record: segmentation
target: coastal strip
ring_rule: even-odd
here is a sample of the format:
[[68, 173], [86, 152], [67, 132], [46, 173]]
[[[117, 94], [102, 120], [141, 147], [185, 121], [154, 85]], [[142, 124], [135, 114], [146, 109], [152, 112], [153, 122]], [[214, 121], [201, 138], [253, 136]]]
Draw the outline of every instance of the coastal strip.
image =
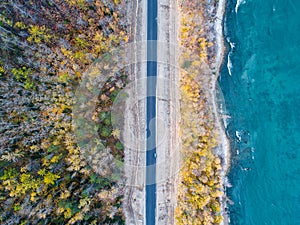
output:
[[217, 81], [223, 60], [225, 48], [223, 41], [223, 18], [225, 10], [226, 0], [197, 2], [190, 0], [179, 5], [181, 12], [180, 43], [181, 51], [179, 64], [181, 68], [181, 125], [180, 123], [182, 145], [181, 149], [182, 159], [181, 171], [179, 177], [177, 206], [175, 216], [178, 224], [193, 224], [196, 222], [200, 224], [228, 224], [229, 220], [226, 210], [226, 202], [227, 198], [225, 193], [227, 179], [226, 177], [229, 166], [230, 157], [229, 144], [225, 131], [220, 119], [220, 111], [218, 106], [217, 89]]
[[[215, 117], [215, 128], [218, 135], [218, 148], [217, 154], [221, 156], [222, 162], [222, 166], [221, 177], [222, 183], [224, 190], [224, 194], [220, 200], [221, 212], [223, 219], [220, 225], [225, 225], [229, 224], [230, 220], [229, 216], [226, 211], [227, 205], [227, 197], [225, 191], [228, 185], [227, 176], [230, 166], [230, 143], [226, 134], [225, 128], [224, 126], [222, 113], [219, 107], [218, 102], [222, 102], [223, 105], [223, 99], [218, 99], [217, 94], [218, 83], [218, 79], [220, 74], [221, 67], [223, 63], [225, 51], [223, 28], [224, 16], [227, 0], [219, 0], [215, 6], [215, 17], [213, 27], [213, 32], [212, 36], [214, 45], [214, 50], [211, 57], [213, 59], [210, 63], [210, 65], [212, 72], [211, 88], [209, 88], [210, 94], [213, 113]], [[206, 16], [208, 21], [209, 16]], [[208, 34], [209, 37], [211, 34]]]
[[[223, 62], [225, 50], [224, 42], [223, 27], [224, 16], [226, 4], [226, 0], [219, 0], [217, 7], [216, 19], [215, 21], [216, 51], [215, 69], [216, 73], [214, 75], [214, 80], [212, 82], [213, 88], [211, 89], [213, 92], [212, 96], [213, 98], [213, 105], [214, 113], [216, 116], [216, 128], [218, 129], [220, 150], [223, 160], [223, 167], [221, 175], [224, 189], [226, 190], [227, 182], [227, 174], [230, 167], [230, 143], [226, 135], [225, 129], [221, 122], [223, 118], [221, 117], [219, 107], [217, 104], [216, 90], [217, 80], [219, 76], [221, 67]], [[226, 211], [227, 205], [226, 203], [227, 199], [225, 192], [221, 202], [221, 213], [223, 217], [223, 222], [222, 220], [221, 225], [225, 225], [229, 224], [230, 220], [229, 216]]]

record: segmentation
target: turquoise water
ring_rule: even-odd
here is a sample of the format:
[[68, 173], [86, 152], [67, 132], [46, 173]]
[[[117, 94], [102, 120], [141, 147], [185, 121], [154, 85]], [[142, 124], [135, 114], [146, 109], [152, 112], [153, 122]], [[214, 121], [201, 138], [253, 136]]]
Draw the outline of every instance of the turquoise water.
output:
[[227, 133], [231, 140], [232, 160], [232, 165], [229, 175], [229, 179], [233, 187], [227, 190], [228, 196], [235, 203], [229, 206], [231, 224], [244, 225], [300, 225], [300, 84], [300, 0], [245, 0], [237, 7], [236, 0], [229, 0], [227, 8], [225, 25], [225, 37], [228, 43], [229, 61], [225, 60], [219, 81], [225, 98], [227, 113], [231, 116], [228, 120]]

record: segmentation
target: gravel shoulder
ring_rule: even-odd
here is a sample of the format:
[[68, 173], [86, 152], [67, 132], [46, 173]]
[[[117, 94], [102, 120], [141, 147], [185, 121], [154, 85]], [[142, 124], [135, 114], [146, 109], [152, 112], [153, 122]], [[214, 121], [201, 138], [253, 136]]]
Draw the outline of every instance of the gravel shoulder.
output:
[[146, 26], [147, 22], [146, 11], [146, 1], [133, 0], [128, 2], [127, 18], [129, 23], [130, 41], [133, 43], [126, 54], [132, 59], [128, 60], [135, 63], [130, 65], [128, 69], [130, 90], [129, 91], [129, 97], [126, 102], [126, 110], [124, 110], [124, 128], [122, 133], [125, 144], [124, 147], [125, 174], [126, 184], [124, 196], [124, 211], [126, 224], [132, 224], [137, 225], [144, 224], [145, 214], [145, 170], [141, 169], [146, 166], [146, 158], [145, 151], [146, 147], [145, 136], [145, 126], [146, 110], [145, 112], [146, 104], [145, 98], [140, 99], [139, 96], [146, 96], [146, 88], [144, 83], [138, 81], [146, 77], [146, 46], [142, 46], [141, 42], [146, 39]]
[[175, 224], [174, 215], [177, 197], [177, 189], [180, 161], [180, 155], [179, 122], [180, 118], [179, 95], [179, 81], [178, 58], [178, 34], [179, 22], [177, 2], [174, 0], [160, 0], [158, 6], [158, 81], [157, 94], [158, 98], [157, 103], [157, 115], [158, 119], [157, 124], [157, 169], [156, 173], [157, 179], [157, 192], [156, 215], [156, 224]]

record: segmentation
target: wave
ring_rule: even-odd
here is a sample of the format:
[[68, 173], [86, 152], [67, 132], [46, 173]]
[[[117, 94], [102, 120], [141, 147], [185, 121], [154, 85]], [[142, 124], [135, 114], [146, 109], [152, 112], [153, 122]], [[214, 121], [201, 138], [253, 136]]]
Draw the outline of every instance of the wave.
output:
[[242, 139], [241, 132], [237, 130], [236, 132], [235, 130], [235, 135], [237, 139], [237, 142], [241, 142]]
[[246, 0], [237, 0], [237, 2], [235, 8], [235, 13], [237, 13], [240, 6], [241, 5], [246, 3]]
[[230, 52], [228, 53], [227, 60], [227, 66], [228, 72], [231, 77], [232, 74], [232, 67], [233, 67], [231, 59], [232, 52], [235, 46], [235, 43], [230, 41], [229, 37], [228, 39], [227, 37], [227, 42], [229, 43], [230, 47]]
[[232, 69], [232, 63], [230, 58], [231, 54], [231, 51], [228, 55], [227, 66], [229, 75], [232, 76], [232, 71], [231, 73]]

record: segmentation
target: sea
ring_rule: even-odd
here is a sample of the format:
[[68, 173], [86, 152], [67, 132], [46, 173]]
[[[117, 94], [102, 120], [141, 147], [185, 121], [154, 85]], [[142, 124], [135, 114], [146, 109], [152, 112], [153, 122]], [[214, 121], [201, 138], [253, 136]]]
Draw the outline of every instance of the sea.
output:
[[231, 144], [231, 166], [227, 177], [232, 186], [227, 188], [228, 204], [228, 210], [230, 217], [230, 224], [239, 225], [300, 225], [300, 0], [228, 0], [224, 20], [224, 38], [227, 48], [227, 52], [218, 81], [223, 94], [225, 103], [222, 104], [222, 110], [226, 132]]

